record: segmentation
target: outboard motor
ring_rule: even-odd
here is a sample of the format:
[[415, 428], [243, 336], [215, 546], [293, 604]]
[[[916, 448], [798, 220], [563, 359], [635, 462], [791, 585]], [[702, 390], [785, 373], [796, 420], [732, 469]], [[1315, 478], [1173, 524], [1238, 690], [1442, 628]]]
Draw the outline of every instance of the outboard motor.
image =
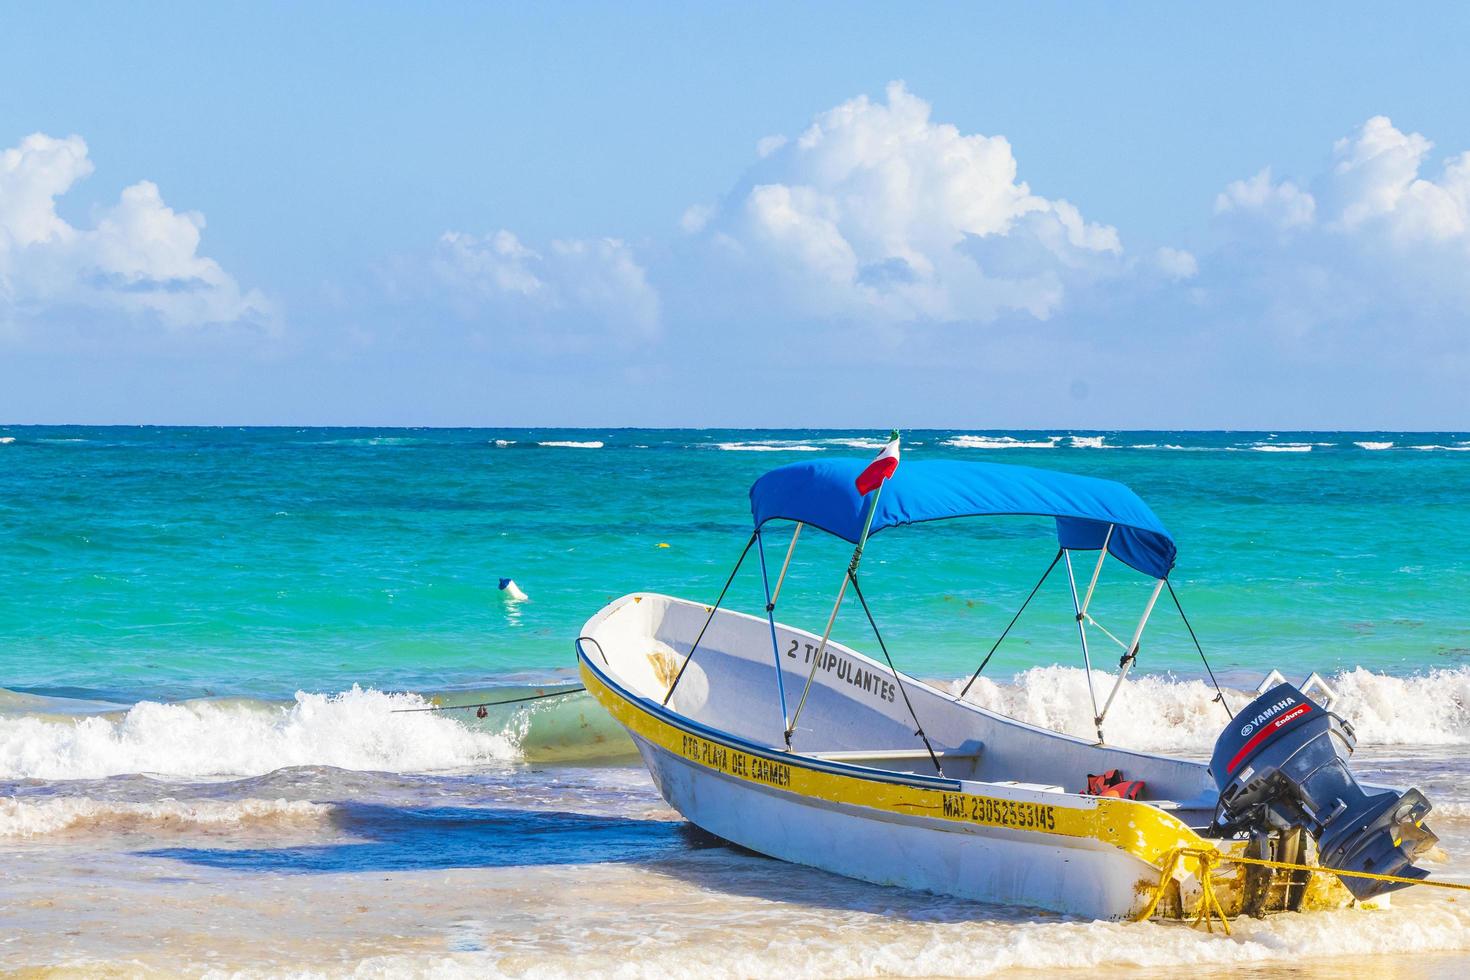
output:
[[[1318, 862], [1325, 867], [1422, 879], [1429, 873], [1411, 865], [1413, 861], [1437, 842], [1437, 837], [1421, 824], [1431, 807], [1419, 790], [1364, 792], [1346, 765], [1356, 743], [1352, 726], [1288, 684], [1279, 684], [1241, 710], [1217, 741], [1209, 768], [1220, 790], [1215, 830], [1228, 835], [1247, 833], [1256, 836], [1305, 830], [1318, 842]], [[1361, 878], [1339, 878], [1356, 899], [1362, 900], [1406, 885]]]

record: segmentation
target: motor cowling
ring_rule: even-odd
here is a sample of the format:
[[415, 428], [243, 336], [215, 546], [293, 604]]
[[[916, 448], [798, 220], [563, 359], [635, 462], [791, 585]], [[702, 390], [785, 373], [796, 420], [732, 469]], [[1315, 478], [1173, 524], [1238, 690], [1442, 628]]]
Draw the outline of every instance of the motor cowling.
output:
[[[1317, 841], [1319, 863], [1326, 867], [1419, 879], [1429, 874], [1411, 864], [1438, 840], [1422, 823], [1432, 806], [1418, 790], [1365, 792], [1347, 766], [1356, 741], [1351, 725], [1289, 684], [1279, 684], [1238, 713], [1216, 743], [1210, 766], [1220, 792], [1215, 824], [1218, 833], [1259, 835], [1303, 829]], [[1340, 881], [1360, 900], [1400, 888], [1405, 884], [1344, 876]]]

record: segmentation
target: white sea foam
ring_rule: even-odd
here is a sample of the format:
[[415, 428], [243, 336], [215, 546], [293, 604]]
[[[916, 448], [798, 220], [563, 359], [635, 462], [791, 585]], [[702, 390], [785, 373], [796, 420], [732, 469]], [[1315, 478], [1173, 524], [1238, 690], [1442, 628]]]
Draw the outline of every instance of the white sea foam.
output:
[[891, 920], [881, 914], [846, 910], [839, 899], [836, 908], [806, 908], [778, 902], [781, 918], [746, 911], [738, 918], [722, 917], [718, 927], [697, 916], [678, 920], [682, 929], [668, 926], [669, 914], [660, 909], [653, 929], [639, 916], [643, 931], [634, 943], [611, 941], [603, 930], [579, 937], [540, 935], [533, 951], [510, 944], [490, 951], [434, 956], [394, 954], [364, 959], [346, 975], [374, 978], [488, 976], [544, 977], [705, 978], [714, 976], [851, 977], [991, 976], [1016, 971], [1082, 970], [1111, 974], [1142, 970], [1213, 976], [1257, 972], [1275, 962], [1297, 977], [1326, 977], [1366, 971], [1366, 975], [1398, 975], [1416, 954], [1455, 953], [1470, 949], [1470, 909], [1444, 902], [1378, 913], [1353, 910], [1235, 920], [1230, 936], [1168, 924], [1059, 921], [997, 921], [960, 915], [957, 921]]
[[516, 445], [516, 440], [494, 439], [493, 444], [498, 447], [503, 448]]
[[[1362, 743], [1377, 745], [1439, 745], [1470, 744], [1470, 668], [1439, 670], [1407, 677], [1394, 677], [1358, 668], [1335, 675], [1328, 680], [1338, 695], [1331, 708], [1352, 722]], [[1128, 678], [1104, 726], [1110, 743], [1146, 750], [1208, 752], [1227, 719], [1211, 687], [1202, 681], [1144, 674]], [[1094, 737], [1085, 671], [1076, 667], [1050, 666], [1028, 669], [1009, 684], [1000, 684], [983, 677], [970, 689], [967, 700], [1023, 721], [1083, 737]], [[1243, 707], [1255, 693], [1226, 690], [1232, 711]], [[1100, 691], [1110, 690], [1114, 677], [1095, 670], [1094, 681]], [[949, 683], [949, 690], [958, 693], [965, 681]]]
[[0, 718], [0, 778], [83, 779], [138, 772], [181, 778], [259, 775], [285, 767], [315, 765], [357, 770], [416, 772], [454, 769], [516, 758], [517, 749], [511, 736], [472, 730], [433, 712], [396, 713], [395, 709], [425, 707], [427, 702], [415, 695], [391, 694], [356, 688], [336, 695], [298, 693], [292, 705], [268, 705], [258, 702], [139, 702], [121, 715], [64, 720], [26, 716]]
[[1256, 443], [1245, 447], [1251, 450], [1261, 452], [1284, 453], [1299, 453], [1310, 452], [1314, 449], [1313, 444], [1301, 443]]
[[1019, 440], [1010, 436], [1001, 436], [959, 435], [944, 441], [943, 444], [956, 448], [979, 449], [997, 449], [1034, 448], [1048, 449], [1056, 447], [1061, 438], [1060, 436], [1048, 437], [1045, 441], [1031, 440]]
[[1378, 451], [1392, 449], [1395, 444], [1391, 441], [1356, 441], [1354, 445], [1365, 450]]
[[1412, 445], [1407, 448], [1420, 451], [1448, 451], [1453, 452], [1470, 451], [1470, 443], [1458, 443], [1452, 446], [1436, 444]]
[[35, 800], [0, 798], [0, 838], [31, 838], [68, 832], [111, 831], [140, 829], [167, 830], [216, 829], [246, 826], [309, 826], [323, 824], [330, 816], [334, 807], [314, 802], [260, 799], [182, 801], [166, 797], [152, 802], [112, 802], [86, 798], [54, 797]]
[[825, 444], [851, 448], [875, 450], [884, 448], [887, 444], [885, 440], [869, 438], [832, 438], [821, 441]]
[[593, 440], [591, 441], [546, 441], [538, 442], [537, 445], [543, 447], [566, 448], [599, 449], [604, 448], [604, 441]]
[[0, 444], [9, 444], [15, 442], [15, 437], [11, 436], [4, 436], [0, 438]]
[[773, 441], [771, 442], [722, 442], [715, 445], [716, 449], [724, 451], [767, 452], [821, 452], [823, 447], [806, 443], [783, 441]]
[[1074, 435], [1068, 437], [1073, 448], [1085, 448], [1108, 449], [1117, 447], [1106, 445], [1104, 436], [1078, 436]]

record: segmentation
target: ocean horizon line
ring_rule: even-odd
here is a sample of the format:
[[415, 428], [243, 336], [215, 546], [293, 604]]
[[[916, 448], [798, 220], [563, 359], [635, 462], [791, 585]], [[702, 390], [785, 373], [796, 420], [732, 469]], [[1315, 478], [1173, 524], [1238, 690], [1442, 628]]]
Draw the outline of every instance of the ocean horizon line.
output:
[[[473, 424], [457, 425], [391, 423], [178, 423], [0, 422], [0, 429], [128, 429], [249, 431], [318, 430], [432, 431], [449, 432], [465, 431], [596, 432], [755, 432], [770, 433], [825, 432], [886, 434], [893, 426], [831, 425], [800, 426], [720, 425]], [[989, 434], [1029, 434], [1052, 433], [1118, 434], [1163, 433], [1241, 435], [1408, 435], [1431, 434], [1470, 435], [1470, 429], [1438, 428], [1297, 428], [1282, 426], [1256, 428], [1236, 427], [1094, 427], [1061, 425], [1049, 426], [985, 427], [959, 425], [900, 427], [900, 433], [940, 433], [967, 432]]]

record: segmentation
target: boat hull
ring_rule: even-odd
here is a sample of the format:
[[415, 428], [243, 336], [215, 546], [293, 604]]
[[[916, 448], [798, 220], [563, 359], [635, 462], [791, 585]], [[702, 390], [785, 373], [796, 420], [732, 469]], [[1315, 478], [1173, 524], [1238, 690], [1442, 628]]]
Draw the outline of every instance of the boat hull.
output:
[[840, 804], [817, 804], [786, 792], [747, 788], [736, 780], [680, 758], [660, 747], [637, 738], [644, 760], [663, 798], [692, 823], [710, 833], [764, 855], [880, 885], [896, 886], [989, 903], [1034, 907], [1099, 919], [1132, 918], [1159, 878], [1157, 869], [1083, 845], [1060, 846], [1056, 841], [1001, 829], [964, 831], [916, 819], [876, 819], [867, 809]]
[[[1242, 854], [1245, 843], [1203, 837], [1192, 828], [1213, 813], [1213, 782], [1199, 763], [1094, 744], [1008, 719], [881, 666], [835, 642], [817, 668], [796, 752], [784, 745], [769, 693], [780, 675], [792, 691], [802, 678], [785, 673], [818, 638], [779, 624], [655, 594], [634, 594], [612, 602], [589, 621], [577, 643], [579, 669], [588, 691], [629, 734], [667, 803], [702, 829], [759, 853], [862, 880], [998, 904], [1033, 907], [1102, 920], [1191, 917], [1207, 906], [1222, 915], [1344, 905], [1349, 895], [1331, 876], [1313, 875], [1301, 900], [1288, 906], [1288, 889], [1249, 887], [1249, 876], [1229, 856]], [[1081, 792], [1082, 774], [1121, 768], [1153, 790], [1147, 799], [1104, 798]], [[921, 717], [940, 764], [914, 742], [914, 714]], [[696, 633], [703, 638], [696, 661], [687, 657]], [[782, 675], [773, 670], [772, 651], [779, 651]]]
[[1127, 919], [1138, 915], [1159, 883], [1159, 859], [1171, 849], [1195, 843], [1194, 832], [1166, 814], [1128, 801], [1081, 799], [1067, 795], [939, 779], [903, 778], [761, 749], [687, 723], [617, 689], [584, 658], [581, 669], [590, 692], [628, 729], [661, 795], [677, 811], [705, 831], [768, 856], [883, 885], [893, 885], [990, 903], [1026, 906], [1100, 919]]

